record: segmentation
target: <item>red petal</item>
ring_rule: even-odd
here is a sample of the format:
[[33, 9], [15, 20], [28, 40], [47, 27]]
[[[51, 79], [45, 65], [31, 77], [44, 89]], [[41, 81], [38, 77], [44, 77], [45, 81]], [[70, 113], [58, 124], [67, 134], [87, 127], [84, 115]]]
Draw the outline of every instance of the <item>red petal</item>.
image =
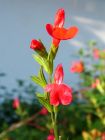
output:
[[46, 24], [46, 29], [50, 36], [51, 35], [52, 37], [53, 27], [51, 24]]
[[48, 84], [45, 88], [46, 93], [47, 92], [50, 92], [50, 104], [56, 106], [60, 105], [59, 104], [59, 95], [58, 91], [59, 85], [55, 84]]
[[54, 28], [52, 35], [51, 33], [50, 35], [57, 39], [61, 40], [65, 40], [73, 38], [77, 33], [78, 32], [78, 28], [74, 26], [72, 27], [68, 28], [70, 29], [60, 28]]
[[59, 94], [57, 90], [58, 89], [58, 85], [54, 90], [50, 92], [50, 104], [56, 106], [60, 105], [59, 104]]
[[54, 82], [57, 84], [61, 84], [63, 80], [64, 76], [64, 74], [62, 64], [59, 64], [56, 68], [54, 75]]
[[58, 84], [48, 84], [48, 86], [47, 84], [45, 88], [44, 88], [46, 92], [49, 92], [55, 89], [57, 85]]
[[66, 105], [70, 104], [72, 101], [72, 89], [66, 85], [64, 84], [60, 84], [59, 87], [59, 98], [61, 102], [61, 104]]
[[65, 19], [65, 13], [64, 9], [59, 9], [56, 14], [54, 24], [55, 27], [63, 27]]

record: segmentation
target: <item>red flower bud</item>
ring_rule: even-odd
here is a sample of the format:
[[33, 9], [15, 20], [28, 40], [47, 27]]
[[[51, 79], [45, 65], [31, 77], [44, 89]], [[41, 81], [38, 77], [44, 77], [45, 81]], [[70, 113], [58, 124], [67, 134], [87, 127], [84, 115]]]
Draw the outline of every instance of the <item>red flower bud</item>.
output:
[[19, 108], [20, 104], [20, 102], [18, 98], [15, 98], [13, 101], [13, 108], [15, 109]]
[[39, 114], [42, 115], [47, 115], [48, 113], [47, 109], [44, 107], [40, 110]]
[[40, 41], [33, 39], [31, 42], [30, 48], [34, 50], [40, 50], [44, 49], [44, 47], [42, 43]]

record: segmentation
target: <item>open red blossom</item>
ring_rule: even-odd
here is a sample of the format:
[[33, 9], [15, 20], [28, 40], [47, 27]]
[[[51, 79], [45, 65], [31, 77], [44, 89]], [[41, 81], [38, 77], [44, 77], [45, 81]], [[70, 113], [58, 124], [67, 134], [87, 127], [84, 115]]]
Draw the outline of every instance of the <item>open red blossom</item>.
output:
[[63, 27], [65, 19], [65, 11], [63, 9], [59, 9], [56, 14], [55, 19], [54, 25], [48, 24], [46, 25], [46, 29], [49, 34], [49, 35], [53, 37], [53, 39], [52, 43], [56, 46], [58, 46], [60, 42], [60, 40], [65, 40], [73, 38], [77, 33], [78, 32], [78, 28], [75, 26], [68, 28], [69, 29], [63, 28]]
[[64, 75], [63, 70], [63, 68], [61, 64], [59, 64], [56, 69], [55, 71], [54, 78], [54, 83], [50, 84], [49, 84], [45, 87], [45, 91], [50, 93], [50, 104], [56, 106], [60, 105], [58, 104], [66, 105], [70, 104], [72, 101], [72, 89], [66, 85], [62, 83]]
[[[65, 19], [65, 11], [63, 9], [59, 9], [56, 14], [55, 17], [54, 21], [54, 25], [48, 24], [47, 23], [46, 28], [49, 34], [52, 35], [53, 29], [57, 27], [61, 27], [59, 28], [63, 27]], [[53, 37], [52, 44], [57, 47], [59, 46], [60, 40]]]
[[44, 47], [42, 43], [40, 41], [33, 39], [31, 42], [30, 47], [31, 49], [36, 50], [40, 50], [44, 49]]
[[80, 73], [84, 71], [84, 65], [82, 61], [75, 61], [77, 62], [73, 62], [72, 67], [71, 65], [70, 70], [72, 73], [76, 73], [74, 72], [79, 73]]

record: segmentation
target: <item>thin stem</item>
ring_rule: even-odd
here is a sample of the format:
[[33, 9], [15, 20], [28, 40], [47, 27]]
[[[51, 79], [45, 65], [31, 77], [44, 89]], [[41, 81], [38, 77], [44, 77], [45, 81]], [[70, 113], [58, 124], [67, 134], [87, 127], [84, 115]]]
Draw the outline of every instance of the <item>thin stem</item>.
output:
[[52, 81], [52, 76], [50, 74], [48, 78], [48, 83], [51, 83]]
[[55, 140], [59, 140], [57, 129], [57, 126], [55, 118], [55, 114], [52, 112], [51, 111], [51, 116], [53, 128], [54, 130]]
[[26, 119], [12, 125], [8, 128], [2, 132], [0, 134], [0, 138], [4, 137], [6, 134], [12, 131], [13, 131], [18, 128], [21, 127], [31, 121], [35, 119], [38, 115], [38, 113]]

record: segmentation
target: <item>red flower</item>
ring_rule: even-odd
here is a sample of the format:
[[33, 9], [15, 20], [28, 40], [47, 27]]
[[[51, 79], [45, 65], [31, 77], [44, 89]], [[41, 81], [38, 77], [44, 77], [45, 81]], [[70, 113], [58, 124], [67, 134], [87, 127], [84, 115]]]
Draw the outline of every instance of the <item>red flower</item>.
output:
[[54, 129], [50, 129], [50, 134], [54, 134]]
[[94, 59], [99, 59], [100, 55], [99, 49], [95, 48], [93, 50], [93, 55]]
[[72, 89], [66, 85], [62, 83], [64, 75], [63, 70], [63, 68], [61, 64], [59, 64], [56, 69], [55, 71], [54, 78], [54, 83], [50, 84], [49, 84], [45, 87], [45, 91], [50, 93], [50, 104], [56, 106], [58, 106], [60, 104], [67, 105], [71, 103], [72, 99]]
[[97, 78], [96, 77], [95, 82], [92, 83], [91, 87], [94, 88], [98, 88], [96, 87], [100, 84], [100, 80]]
[[49, 136], [48, 134], [47, 140], [54, 140], [55, 136], [54, 138], [54, 135], [50, 134]]
[[102, 135], [101, 140], [105, 140], [105, 132], [103, 132]]
[[74, 62], [70, 68], [70, 70], [73, 74], [75, 72], [79, 73], [83, 72], [84, 68], [83, 62], [81, 61], [77, 61], [75, 62]]
[[[51, 24], [47, 24], [46, 27], [47, 30], [50, 35], [51, 35], [53, 30], [53, 28], [60, 27], [60, 28], [63, 27], [65, 19], [65, 11], [63, 9], [59, 9], [56, 14], [55, 16], [54, 25], [52, 26]], [[53, 37], [52, 44], [57, 47], [59, 45], [60, 41], [60, 40]], [[51, 33], [51, 34], [50, 34], [50, 33]]]
[[15, 109], [19, 108], [20, 104], [20, 102], [18, 98], [15, 98], [13, 101], [13, 108]]
[[33, 39], [31, 42], [30, 47], [31, 49], [36, 50], [40, 50], [44, 49], [44, 47], [42, 43], [40, 41]]
[[51, 35], [53, 38], [53, 42], [52, 43], [56, 46], [58, 46], [60, 42], [60, 40], [65, 40], [73, 38], [77, 33], [78, 32], [78, 28], [74, 26], [67, 29], [63, 28], [64, 23], [65, 19], [65, 11], [63, 9], [59, 9], [56, 14], [55, 18], [54, 25], [48, 24], [46, 25], [46, 29], [50, 36]]
[[48, 113], [47, 109], [44, 107], [40, 110], [39, 114], [42, 115], [47, 115]]

